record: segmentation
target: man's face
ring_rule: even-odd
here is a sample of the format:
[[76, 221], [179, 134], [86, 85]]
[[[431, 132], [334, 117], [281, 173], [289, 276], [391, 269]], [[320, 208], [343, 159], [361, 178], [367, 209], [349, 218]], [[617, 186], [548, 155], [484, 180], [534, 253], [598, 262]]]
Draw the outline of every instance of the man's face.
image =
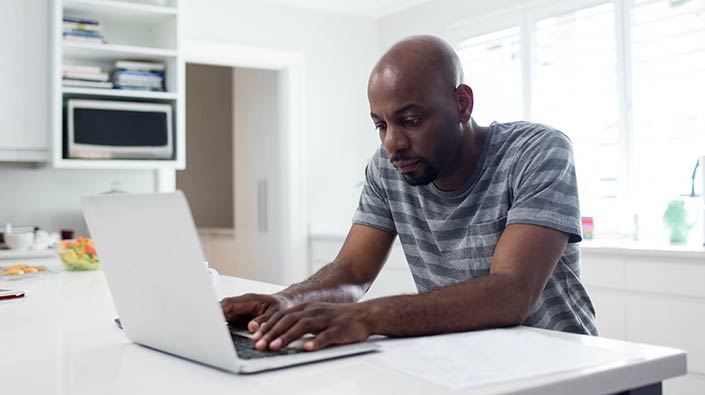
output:
[[462, 139], [457, 115], [453, 92], [422, 80], [409, 81], [410, 79], [384, 71], [371, 79], [368, 90], [372, 119], [379, 134], [383, 146], [395, 168], [402, 173], [408, 183], [415, 186], [428, 184], [444, 173], [459, 151]]

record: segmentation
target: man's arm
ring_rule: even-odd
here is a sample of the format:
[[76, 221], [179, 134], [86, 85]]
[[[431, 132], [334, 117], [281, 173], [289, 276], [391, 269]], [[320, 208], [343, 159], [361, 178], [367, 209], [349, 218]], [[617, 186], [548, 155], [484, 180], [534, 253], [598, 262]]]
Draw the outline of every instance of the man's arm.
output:
[[[533, 225], [516, 224], [508, 226], [498, 242], [493, 259], [489, 275], [455, 284], [426, 294], [384, 298], [368, 302], [373, 325], [372, 332], [392, 336], [409, 336], [518, 325], [524, 321], [540, 295], [567, 243], [568, 236], [562, 232]], [[394, 310], [393, 316], [387, 313]]]
[[365, 294], [383, 266], [395, 236], [394, 234], [371, 227], [355, 224], [351, 228], [337, 257], [330, 263], [321, 269], [308, 279], [273, 295], [248, 294], [224, 299], [221, 303], [225, 317], [228, 322], [246, 323], [249, 329], [254, 332], [276, 312], [302, 303], [317, 302], [343, 303], [357, 301]]
[[279, 293], [297, 304], [315, 301], [340, 303], [345, 302], [354, 302], [360, 299], [367, 291], [379, 273], [385, 262], [395, 235], [372, 227], [354, 224], [351, 228], [341, 249], [334, 261], [325, 266], [305, 281], [293, 285]]
[[514, 224], [507, 226], [496, 247], [489, 275], [465, 281], [424, 294], [394, 296], [370, 300], [362, 303], [331, 304], [305, 303], [273, 315], [255, 335], [257, 349], [278, 349], [308, 333], [316, 333], [316, 337], [304, 345], [307, 350], [314, 350], [331, 345], [365, 340], [369, 335], [378, 334], [389, 336], [411, 336], [463, 331], [483, 328], [518, 325], [524, 321], [538, 298], [567, 244], [568, 235], [555, 230], [534, 225]]

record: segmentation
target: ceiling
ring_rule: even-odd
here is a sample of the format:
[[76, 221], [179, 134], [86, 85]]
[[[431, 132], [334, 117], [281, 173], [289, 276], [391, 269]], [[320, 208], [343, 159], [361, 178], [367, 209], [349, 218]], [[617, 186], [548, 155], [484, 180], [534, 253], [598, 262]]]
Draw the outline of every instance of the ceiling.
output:
[[407, 9], [431, 0], [326, 0], [257, 0], [259, 2], [296, 7], [362, 16], [377, 18]]

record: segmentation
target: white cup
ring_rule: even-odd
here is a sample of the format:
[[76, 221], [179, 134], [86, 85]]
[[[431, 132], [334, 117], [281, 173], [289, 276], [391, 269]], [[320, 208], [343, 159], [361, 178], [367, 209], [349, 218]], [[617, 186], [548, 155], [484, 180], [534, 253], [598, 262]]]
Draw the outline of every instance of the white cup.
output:
[[218, 286], [219, 282], [219, 273], [216, 269], [210, 268], [208, 267], [208, 263], [206, 260], [205, 264], [207, 268], [212, 288], [216, 288]]
[[34, 241], [34, 232], [20, 232], [14, 233], [4, 233], [4, 242], [10, 249], [15, 250], [28, 250], [32, 245]]

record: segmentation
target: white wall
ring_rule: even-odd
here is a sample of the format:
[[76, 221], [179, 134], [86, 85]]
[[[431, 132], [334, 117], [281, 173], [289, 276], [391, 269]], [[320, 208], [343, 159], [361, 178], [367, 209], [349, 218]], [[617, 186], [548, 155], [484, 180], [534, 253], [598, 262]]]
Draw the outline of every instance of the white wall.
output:
[[366, 162], [378, 144], [369, 116], [369, 109], [366, 96], [366, 84], [369, 73], [379, 54], [378, 24], [374, 19], [307, 10], [240, 0], [185, 0], [183, 13], [184, 39], [207, 40], [272, 48], [297, 50], [303, 52], [305, 72], [305, 95], [307, 146], [306, 176], [310, 195], [308, 199], [311, 231], [343, 233], [350, 225], [360, 190], [357, 184], [363, 180]]
[[379, 19], [381, 44], [382, 48], [387, 48], [400, 39], [409, 35], [424, 34], [432, 34], [451, 41], [447, 30], [450, 25], [480, 16], [490, 14], [520, 6], [526, 3], [518, 0], [470, 1], [466, 0], [434, 0]]
[[144, 193], [154, 192], [156, 179], [153, 171], [83, 170], [61, 170], [42, 167], [38, 168], [31, 164], [0, 163], [0, 225], [9, 222], [14, 224], [39, 226], [50, 231], [57, 231], [61, 228], [70, 228], [75, 230], [78, 235], [87, 235], [86, 226], [80, 211], [80, 197], [84, 195], [94, 195], [116, 188], [127, 192]]

